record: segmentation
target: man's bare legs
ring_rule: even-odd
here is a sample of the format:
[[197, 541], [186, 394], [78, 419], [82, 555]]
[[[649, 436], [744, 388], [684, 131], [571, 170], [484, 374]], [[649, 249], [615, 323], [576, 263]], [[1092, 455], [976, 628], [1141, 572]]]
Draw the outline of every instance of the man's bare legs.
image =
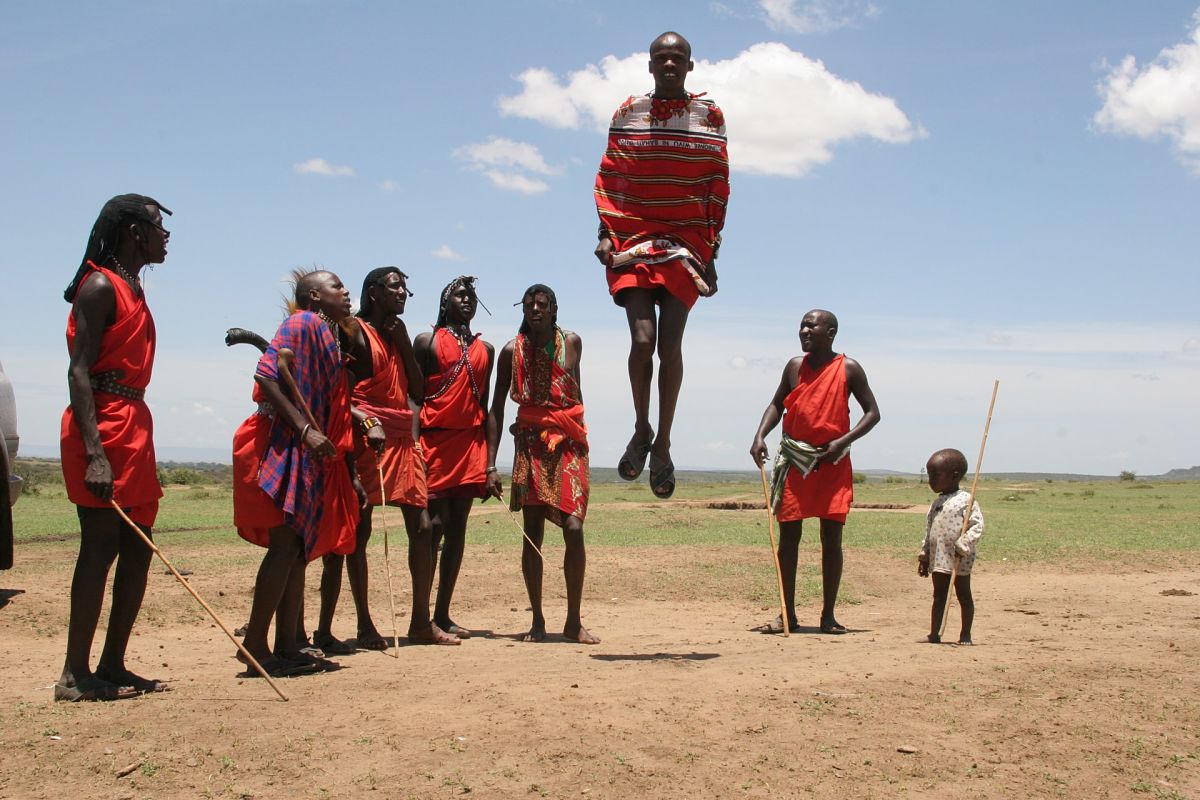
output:
[[314, 633], [314, 646], [333, 654], [353, 652], [353, 648], [332, 636], [331, 627], [341, 587], [342, 562], [345, 562], [356, 612], [357, 624], [356, 640], [358, 647], [371, 650], [385, 650], [389, 643], [379, 633], [373, 621], [369, 607], [369, 571], [367, 559], [367, 548], [373, 529], [373, 507], [369, 507], [360, 517], [356, 532], [356, 548], [350, 556], [328, 555], [324, 557], [321, 584], [321, 609], [318, 628]]
[[[823, 604], [819, 627], [823, 633], [845, 633], [846, 629], [835, 620], [833, 612], [839, 590], [843, 567], [842, 535], [844, 523], [821, 518], [820, 531], [822, 550], [822, 576]], [[798, 550], [802, 532], [802, 520], [779, 522], [779, 538], [778, 552], [783, 583], [784, 601], [789, 617], [789, 628], [794, 629], [798, 626], [795, 609], [795, 586], [798, 563]]]
[[[273, 654], [266, 641], [272, 615], [277, 617], [276, 641], [279, 645], [284, 627], [291, 638], [282, 639], [284, 653], [295, 650], [299, 609], [293, 586], [289, 586], [294, 571], [300, 570], [300, 597], [303, 589], [303, 550], [299, 535], [289, 527], [279, 526], [269, 530], [269, 545], [257, 575], [251, 612], [243, 642], [244, 648], [260, 662], [273, 660]], [[283, 601], [289, 587], [292, 589], [291, 604], [285, 610]], [[286, 624], [278, 624], [280, 620], [287, 620]]]
[[802, 532], [802, 520], [779, 522], [779, 537], [778, 552], [783, 584], [784, 602], [788, 616], [788, 627], [793, 630], [798, 627], [795, 605], [795, 588], [798, 563], [798, 553]]
[[[569, 516], [564, 520], [563, 531], [565, 545], [564, 570], [567, 593], [567, 613], [563, 631], [564, 638], [584, 644], [596, 644], [601, 641], [584, 628], [581, 622], [581, 602], [586, 566], [586, 553], [584, 544], [582, 523], [577, 517]], [[521, 567], [532, 610], [532, 626], [523, 639], [528, 642], [540, 642], [545, 640], [546, 628], [542, 607], [543, 560], [534, 549], [535, 543], [539, 551], [543, 544], [546, 507], [530, 505], [523, 508], [524, 530], [533, 544], [526, 540], [523, 544]]]
[[[95, 692], [100, 697], [112, 695], [117, 686], [128, 686], [154, 682], [129, 673], [124, 663], [128, 641], [143, 600], [152, 552], [133, 532], [123, 529], [124, 524], [114, 510], [78, 507], [81, 531], [80, 547], [71, 587], [67, 653], [59, 685], [82, 693]], [[113, 587], [112, 609], [104, 646], [95, 674], [90, 667], [90, 653], [101, 610], [108, 574], [114, 560], [118, 562]], [[147, 528], [143, 531], [149, 536], [153, 533]]]
[[532, 611], [532, 622], [530, 630], [522, 639], [527, 642], [543, 642], [546, 635], [546, 626], [542, 606], [543, 570], [543, 560], [537, 551], [542, 549], [544, 538], [545, 506], [524, 506], [523, 511], [524, 531], [531, 541], [523, 541], [521, 564], [522, 573]]
[[631, 339], [631, 344], [628, 359], [628, 371], [635, 414], [635, 428], [629, 444], [634, 448], [642, 447], [653, 442], [654, 433], [648, 421], [651, 384], [653, 377], [653, 357], [657, 344], [657, 318], [653, 292], [649, 289], [625, 289], [622, 293]]
[[823, 604], [820, 623], [822, 633], [844, 633], [848, 630], [834, 619], [834, 608], [840, 586], [843, 569], [842, 535], [844, 527], [844, 523], [826, 519], [820, 519], [820, 534], [822, 549], [822, 570]]
[[465, 536], [468, 519], [474, 498], [446, 498], [430, 501], [429, 507], [432, 529], [430, 543], [431, 563], [437, 565], [437, 547], [440, 540], [442, 544], [442, 554], [433, 621], [442, 631], [465, 638], [470, 634], [451, 620], [449, 609], [458, 577], [465, 548]]
[[[635, 430], [629, 446], [641, 445], [653, 438], [651, 457], [664, 468], [671, 464], [671, 471], [656, 487], [652, 468], [652, 487], [658, 497], [669, 497], [674, 491], [673, 463], [670, 455], [672, 427], [683, 377], [682, 341], [689, 312], [685, 305], [669, 293], [661, 292], [661, 305], [655, 304], [656, 290], [635, 288], [622, 291], [631, 338], [628, 368], [635, 413]], [[659, 396], [658, 433], [654, 435], [648, 421], [651, 380], [653, 376], [653, 356], [656, 351], [659, 358], [658, 390]]]
[[441, 630], [430, 618], [429, 605], [433, 582], [434, 552], [431, 521], [425, 508], [408, 505], [401, 505], [408, 541], [408, 553], [407, 560], [412, 582], [412, 601], [408, 637], [411, 642], [451, 645], [460, 644], [460, 639]]

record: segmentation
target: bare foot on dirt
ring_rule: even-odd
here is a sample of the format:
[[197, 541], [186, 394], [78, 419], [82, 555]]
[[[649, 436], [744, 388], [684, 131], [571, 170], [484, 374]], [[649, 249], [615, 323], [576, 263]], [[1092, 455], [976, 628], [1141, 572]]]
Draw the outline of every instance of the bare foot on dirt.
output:
[[525, 642], [540, 643], [545, 641], [546, 633], [544, 622], [535, 622], [529, 631], [523, 636], [522, 641]]
[[573, 630], [569, 627], [564, 627], [563, 636], [569, 640], [588, 645], [599, 644], [601, 640], [592, 634], [580, 624]]
[[131, 686], [139, 693], [154, 693], [170, 691], [170, 687], [166, 681], [144, 678], [125, 668], [117, 669], [107, 669], [99, 666], [94, 673], [95, 677], [103, 681], [119, 686]]

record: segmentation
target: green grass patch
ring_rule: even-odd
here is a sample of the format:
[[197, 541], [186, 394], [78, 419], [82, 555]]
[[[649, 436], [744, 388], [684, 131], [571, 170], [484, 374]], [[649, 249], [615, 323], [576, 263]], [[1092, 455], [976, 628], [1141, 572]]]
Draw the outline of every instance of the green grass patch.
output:
[[[984, 480], [977, 493], [988, 525], [980, 550], [981, 560], [1045, 561], [1060, 557], [1114, 558], [1130, 552], [1196, 550], [1200, 544], [1200, 482], [1064, 482], [1021, 484]], [[595, 483], [586, 525], [588, 542], [591, 547], [763, 546], [767, 536], [764, 510], [723, 510], [656, 502], [644, 483]], [[164, 540], [216, 544], [237, 539], [232, 524], [232, 493], [228, 485], [201, 484], [167, 487], [155, 533]], [[15, 541], [31, 545], [72, 540], [78, 535], [77, 517], [61, 486], [42, 483], [38, 492], [23, 496], [14, 508]], [[923, 514], [852, 511], [843, 540], [847, 548], [865, 548], [906, 556], [918, 548], [924, 532]], [[761, 500], [761, 484], [756, 480], [693, 482], [684, 471], [676, 498], [690, 502], [730, 498], [753, 502]], [[856, 502], [877, 504], [913, 504], [925, 509], [934, 497], [923, 483], [909, 482], [870, 482], [856, 486]], [[518, 546], [521, 539], [511, 516], [506, 512], [473, 515], [469, 535], [472, 545]], [[818, 547], [817, 523], [808, 521], [802, 548]], [[398, 529], [402, 524], [398, 510], [388, 510], [389, 524]], [[548, 542], [555, 543], [554, 531], [548, 531]]]

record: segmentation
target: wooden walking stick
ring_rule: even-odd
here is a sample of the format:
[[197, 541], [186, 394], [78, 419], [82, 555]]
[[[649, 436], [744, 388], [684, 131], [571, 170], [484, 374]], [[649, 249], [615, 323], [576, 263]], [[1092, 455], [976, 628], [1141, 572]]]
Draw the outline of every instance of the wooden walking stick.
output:
[[774, 518], [769, 489], [764, 465], [760, 464], [760, 473], [767, 513], [770, 544], [777, 577], [784, 637], [790, 636], [790, 624], [788, 618], [785, 601], [781, 566], [774, 536]]
[[215, 612], [199, 595], [168, 560], [154, 543], [114, 500], [110, 500], [110, 504], [124, 521], [159, 558], [172, 574], [207, 612], [234, 644], [240, 653], [268, 683], [282, 701], [287, 701], [288, 697], [284, 694], [257, 660], [249, 653]]
[[517, 518], [514, 512], [504, 503], [504, 499], [501, 495], [497, 499], [506, 510], [510, 519], [514, 525], [521, 533], [524, 538], [530, 545], [542, 560], [545, 565], [545, 558], [541, 550], [532, 540], [525, 531], [523, 526]]
[[[994, 383], [977, 460], [969, 498], [960, 532], [960, 537], [967, 531], [974, 505], [974, 500], [979, 479], [980, 472], [999, 384], [998, 378]], [[939, 630], [939, 639], [944, 632], [947, 624], [950, 605], [953, 592], [948, 589], [941, 624]], [[951, 573], [951, 588], [953, 587], [957, 576], [957, 561]]]
[[376, 458], [381, 497], [380, 514], [383, 527], [384, 539], [385, 572], [387, 577], [388, 593], [392, 622], [395, 651], [395, 658], [400, 659], [398, 630], [391, 571], [390, 570], [389, 540], [385, 514], [384, 510], [386, 506], [386, 497], [383, 470], [377, 453]]

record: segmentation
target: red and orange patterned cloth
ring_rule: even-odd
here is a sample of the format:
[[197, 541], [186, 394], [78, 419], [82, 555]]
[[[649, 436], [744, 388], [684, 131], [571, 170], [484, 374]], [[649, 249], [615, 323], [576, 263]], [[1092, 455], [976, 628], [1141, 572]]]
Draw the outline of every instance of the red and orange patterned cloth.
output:
[[[609, 130], [607, 147], [596, 178], [594, 195], [602, 227], [608, 231], [614, 244], [614, 265], [605, 271], [612, 296], [626, 288], [664, 288], [690, 308], [701, 294], [708, 294], [706, 271], [719, 245], [729, 193], [729, 174], [724, 115], [716, 104], [695, 94], [681, 100], [645, 96], [628, 98], [615, 113]], [[647, 251], [622, 260], [621, 255], [638, 245]]]
[[546, 518], [561, 526], [566, 516], [585, 517], [589, 492], [589, 477], [587, 433], [578, 383], [565, 366], [566, 336], [560, 328], [554, 327], [553, 354], [546, 347], [535, 347], [523, 333], [517, 335], [513, 352], [511, 398], [518, 404], [517, 421], [514, 432], [515, 450], [510, 499], [510, 508], [517, 511], [527, 505], [547, 506]]
[[[354, 387], [351, 400], [354, 406], [368, 415], [378, 418], [387, 440], [378, 458], [373, 448], [367, 446], [363, 437], [356, 437], [355, 455], [358, 474], [371, 505], [382, 505], [386, 496], [387, 503], [425, 507], [427, 503], [427, 489], [424, 462], [412, 434], [413, 414], [408, 405], [409, 380], [394, 344], [363, 319], [360, 326], [370, 348], [372, 363], [372, 377], [359, 381]], [[382, 492], [379, 483], [380, 467], [387, 492]]]
[[440, 496], [483, 497], [486, 476], [487, 457], [482, 398], [487, 388], [485, 381], [488, 362], [487, 348], [476, 333], [469, 342], [463, 342], [446, 328], [440, 327], [434, 330], [432, 345], [438, 370], [426, 377], [425, 388], [426, 394], [421, 412], [421, 443], [427, 467], [428, 490], [431, 500]]
[[[113, 473], [113, 497], [135, 522], [148, 527], [154, 524], [162, 491], [158, 481], [153, 440], [153, 420], [145, 401], [96, 389], [94, 396], [96, 420], [102, 446]], [[156, 343], [155, 325], [143, 295], [115, 273], [88, 261], [89, 271], [80, 282], [80, 287], [98, 273], [106, 276], [114, 288], [116, 309], [113, 323], [102, 333], [99, 356], [90, 369], [93, 376], [120, 371], [119, 385], [139, 392], [147, 387], [151, 379]], [[62, 416], [60, 436], [61, 465], [69, 499], [77, 505], [87, 507], [109, 507], [109, 503], [91, 494], [84, 482], [87, 460], [81, 433], [69, 406]], [[66, 335], [69, 352], [74, 346], [76, 325], [73, 307], [67, 325]]]

